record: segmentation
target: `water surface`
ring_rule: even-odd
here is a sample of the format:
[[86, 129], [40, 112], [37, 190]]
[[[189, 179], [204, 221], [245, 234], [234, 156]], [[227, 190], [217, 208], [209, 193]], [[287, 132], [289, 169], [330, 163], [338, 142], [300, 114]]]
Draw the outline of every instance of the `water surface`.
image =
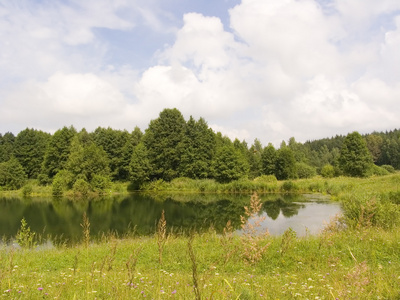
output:
[[[155, 195], [134, 194], [126, 196], [119, 196], [93, 200], [82, 199], [77, 200], [42, 198], [31, 198], [27, 199], [17, 198], [0, 198], [0, 236], [9, 239], [14, 238], [21, 224], [21, 219], [25, 218], [32, 231], [42, 236], [69, 242], [76, 242], [82, 239], [82, 229], [81, 225], [84, 212], [88, 216], [90, 223], [91, 236], [94, 238], [110, 232], [122, 235], [134, 232], [139, 235], [150, 235], [154, 234], [157, 222], [164, 209], [168, 230], [178, 232], [187, 232], [191, 230], [208, 230], [211, 226], [220, 234], [230, 219], [235, 230], [240, 233], [240, 216], [244, 214], [244, 206], [249, 205], [251, 195], [191, 194]], [[267, 228], [271, 234], [282, 234], [289, 226], [300, 235], [304, 235], [307, 231], [311, 234], [318, 233], [330, 218], [341, 211], [339, 204], [330, 202], [328, 198], [315, 195], [269, 195], [260, 195], [263, 204], [260, 216], [265, 217], [262, 227]]]

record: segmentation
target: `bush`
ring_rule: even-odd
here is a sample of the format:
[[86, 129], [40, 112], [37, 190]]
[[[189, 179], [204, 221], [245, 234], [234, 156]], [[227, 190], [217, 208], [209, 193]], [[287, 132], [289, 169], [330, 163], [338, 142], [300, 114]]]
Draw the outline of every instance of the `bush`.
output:
[[335, 175], [335, 169], [332, 165], [328, 164], [325, 164], [321, 170], [321, 176], [325, 178], [333, 178]]
[[386, 170], [390, 173], [395, 173], [396, 171], [393, 166], [389, 165], [383, 165], [380, 167]]
[[285, 192], [294, 192], [298, 190], [298, 186], [292, 181], [285, 181], [281, 187], [281, 190]]
[[39, 174], [37, 180], [38, 178], [39, 183], [41, 186], [45, 186], [52, 183], [52, 181], [47, 174]]
[[277, 179], [275, 175], [262, 175], [260, 176], [255, 178], [254, 181], [257, 182], [273, 183], [277, 183]]
[[297, 173], [298, 178], [311, 178], [315, 176], [316, 176], [316, 169], [313, 167], [305, 163], [296, 163]]
[[33, 190], [33, 188], [31, 184], [29, 184], [25, 185], [22, 189], [22, 193], [24, 197], [30, 196], [32, 194]]
[[91, 181], [91, 185], [93, 189], [95, 192], [104, 193], [106, 190], [111, 188], [111, 181], [109, 177], [108, 176], [96, 175], [98, 174], [94, 175]]
[[15, 157], [11, 157], [9, 161], [0, 163], [0, 186], [3, 186], [5, 190], [17, 190], [21, 188], [25, 184], [27, 177], [25, 173], [23, 168], [19, 162]]
[[73, 190], [75, 194], [75, 195], [82, 196], [87, 196], [89, 193], [91, 189], [90, 184], [83, 179], [81, 178], [77, 180], [76, 181], [73, 186]]
[[372, 175], [381, 176], [388, 175], [390, 174], [388, 170], [386, 170], [386, 169], [376, 165], [372, 165], [370, 169], [368, 170], [367, 175], [368, 176], [374, 176]]
[[71, 172], [64, 170], [60, 170], [55, 176], [53, 180], [52, 187], [52, 192], [53, 196], [61, 196], [65, 190], [70, 189], [72, 188], [73, 182], [73, 175]]

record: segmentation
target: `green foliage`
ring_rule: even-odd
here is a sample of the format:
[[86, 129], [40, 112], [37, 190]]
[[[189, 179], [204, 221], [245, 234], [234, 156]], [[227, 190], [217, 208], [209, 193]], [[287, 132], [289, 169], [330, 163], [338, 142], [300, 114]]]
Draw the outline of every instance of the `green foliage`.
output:
[[329, 164], [325, 164], [321, 170], [321, 176], [325, 178], [333, 178], [335, 175], [335, 170], [333, 166]]
[[143, 143], [139, 143], [134, 149], [131, 157], [130, 166], [130, 181], [132, 182], [134, 189], [139, 189], [142, 184], [150, 179], [150, 177], [152, 170], [150, 162], [148, 158], [147, 150]]
[[91, 187], [89, 183], [84, 180], [86, 179], [80, 178], [78, 179], [77, 179], [73, 185], [72, 189], [75, 195], [86, 197], [89, 193], [91, 191]]
[[386, 170], [390, 173], [392, 173], [392, 174], [396, 172], [396, 171], [393, 166], [389, 165], [383, 165], [380, 167]]
[[7, 190], [16, 190], [20, 188], [26, 183], [27, 177], [21, 164], [15, 157], [11, 157], [9, 161], [0, 163], [0, 186]]
[[255, 182], [259, 182], [272, 183], [277, 183], [277, 177], [276, 179], [275, 175], [262, 175], [254, 179]]
[[147, 150], [149, 160], [152, 167], [152, 173], [151, 178], [162, 179], [169, 181], [174, 178], [178, 177], [179, 171], [180, 158], [182, 151], [180, 145], [183, 139], [185, 125], [185, 121], [179, 110], [175, 109], [164, 109], [159, 115], [157, 119], [151, 121], [142, 139], [143, 142]]
[[39, 174], [37, 180], [38, 178], [38, 181], [40, 185], [45, 186], [49, 184], [51, 184], [52, 181], [47, 174]]
[[183, 138], [179, 146], [181, 153], [181, 157], [179, 165], [179, 172], [180, 176], [188, 177], [193, 179], [202, 178], [208, 178], [212, 176], [212, 163], [215, 153], [216, 144], [214, 132], [209, 128], [205, 120], [201, 118], [196, 122], [191, 116], [185, 126]]
[[367, 145], [367, 147], [370, 152], [372, 156], [373, 162], [376, 163], [381, 155], [382, 148], [383, 142], [383, 138], [379, 135], [373, 134], [371, 134], [365, 137], [365, 138]]
[[299, 162], [301, 163], [296, 163], [297, 177], [300, 178], [311, 178], [315, 176], [316, 176], [317, 173], [315, 168], [303, 162]]
[[130, 134], [126, 131], [114, 130], [109, 127], [107, 129], [99, 127], [92, 133], [95, 144], [104, 150], [107, 154], [109, 165], [111, 177], [115, 180], [126, 180], [128, 179], [124, 171], [124, 157], [123, 155], [124, 147], [130, 139]]
[[56, 175], [53, 180], [52, 185], [52, 192], [53, 196], [59, 196], [63, 195], [64, 191], [71, 189], [75, 180], [74, 179], [74, 174], [66, 170], [60, 170]]
[[21, 221], [21, 226], [17, 233], [16, 238], [17, 243], [23, 248], [31, 248], [36, 246], [35, 237], [35, 233], [31, 231], [30, 227], [28, 226], [26, 221], [23, 217]]
[[368, 175], [366, 176], [374, 176], [372, 175], [378, 176], [390, 175], [389, 171], [384, 168], [381, 167], [374, 164], [373, 163], [370, 168], [366, 174]]
[[262, 159], [263, 149], [262, 145], [258, 139], [255, 139], [253, 144], [249, 149], [247, 152], [247, 156], [249, 167], [249, 179], [253, 179], [260, 176], [262, 172]]
[[247, 163], [240, 150], [236, 150], [232, 145], [225, 145], [217, 150], [216, 157], [214, 163], [214, 176], [217, 181], [221, 183], [226, 183], [241, 178], [247, 174], [248, 167]]
[[19, 161], [23, 167], [26, 174], [29, 178], [37, 178], [41, 171], [41, 166], [43, 162], [46, 148], [50, 135], [47, 133], [33, 129], [29, 129], [27, 128], [19, 133], [15, 139], [14, 148], [14, 152], [15, 156]]
[[342, 149], [341, 149], [339, 161], [340, 167], [344, 174], [349, 176], [356, 177], [363, 177], [367, 176], [368, 171], [372, 164], [372, 157], [368, 149], [365, 141], [361, 135], [357, 132], [354, 132], [347, 135], [344, 141]]
[[8, 161], [14, 154], [14, 147], [15, 137], [13, 133], [8, 132], [3, 135], [3, 137], [0, 133], [0, 163]]
[[28, 184], [24, 185], [22, 189], [22, 193], [24, 197], [27, 197], [31, 195], [33, 191], [33, 188], [31, 184]]
[[[51, 137], [49, 141], [45, 152], [44, 159], [42, 166], [42, 174], [46, 175], [50, 179], [54, 177], [59, 171], [65, 169], [66, 165], [70, 152], [71, 143], [73, 138], [77, 133], [75, 128], [71, 126], [70, 128], [64, 127], [61, 129], [56, 131]], [[40, 180], [45, 184], [49, 183], [47, 179], [44, 181]]]
[[384, 141], [382, 145], [381, 152], [381, 154], [377, 162], [380, 165], [392, 165], [395, 169], [399, 170], [400, 168], [400, 138], [398, 137], [392, 137], [394, 138], [389, 138]]
[[97, 174], [94, 174], [90, 183], [92, 188], [95, 192], [102, 193], [103, 193], [110, 189], [111, 187], [111, 182], [110, 177]]
[[270, 144], [266, 147], [265, 147], [261, 155], [261, 168], [262, 174], [269, 175], [275, 175], [275, 168], [277, 157], [277, 152], [273, 145], [271, 144]]
[[291, 181], [286, 181], [282, 184], [281, 189], [284, 192], [294, 192], [298, 191], [299, 187], [297, 186], [295, 182]]
[[278, 180], [294, 179], [297, 177], [296, 162], [294, 155], [292, 150], [287, 147], [286, 147], [279, 149], [277, 152], [277, 156], [275, 166], [275, 174]]
[[66, 169], [73, 174], [75, 178], [78, 176], [83, 176], [87, 182], [91, 182], [94, 175], [109, 176], [110, 173], [107, 155], [105, 151], [89, 140], [90, 141], [81, 142], [78, 135], [72, 140], [71, 151], [66, 165]]

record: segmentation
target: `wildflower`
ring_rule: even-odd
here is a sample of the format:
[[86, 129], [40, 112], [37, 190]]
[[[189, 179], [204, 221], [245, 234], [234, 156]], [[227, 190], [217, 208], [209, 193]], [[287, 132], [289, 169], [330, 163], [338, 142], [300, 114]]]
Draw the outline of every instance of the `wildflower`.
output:
[[171, 294], [176, 294], [177, 291], [175, 290], [173, 290]]
[[38, 290], [41, 291], [44, 289], [41, 287], [39, 287]]

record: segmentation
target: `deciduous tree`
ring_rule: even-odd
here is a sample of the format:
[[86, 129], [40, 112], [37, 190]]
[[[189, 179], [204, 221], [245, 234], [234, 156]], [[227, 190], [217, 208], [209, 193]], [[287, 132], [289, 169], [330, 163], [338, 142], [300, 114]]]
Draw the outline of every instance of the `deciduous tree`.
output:
[[373, 164], [371, 155], [367, 147], [365, 139], [357, 132], [354, 132], [347, 135], [344, 141], [343, 145], [341, 149], [339, 161], [340, 167], [344, 174], [349, 176], [356, 177], [363, 177], [367, 175], [368, 170]]

